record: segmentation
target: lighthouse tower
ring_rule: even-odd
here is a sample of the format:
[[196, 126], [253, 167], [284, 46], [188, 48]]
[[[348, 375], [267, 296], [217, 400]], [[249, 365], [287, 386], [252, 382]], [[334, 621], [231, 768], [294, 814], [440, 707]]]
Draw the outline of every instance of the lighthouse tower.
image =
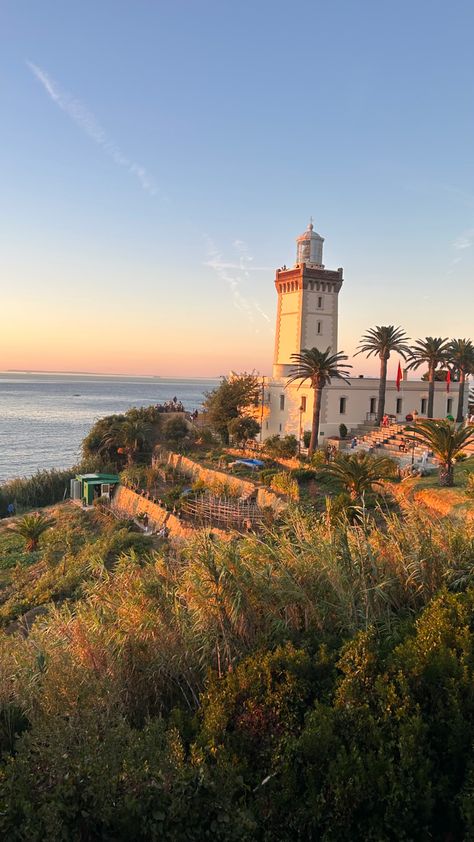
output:
[[284, 267], [276, 272], [275, 284], [278, 295], [278, 299], [273, 376], [277, 378], [287, 377], [295, 365], [290, 356], [305, 349], [316, 347], [324, 352], [329, 346], [332, 353], [337, 353], [338, 331], [338, 297], [343, 281], [343, 269], [329, 270], [323, 266], [323, 238], [315, 232], [312, 220], [304, 233], [296, 239], [297, 247], [296, 263], [293, 268], [288, 269]]

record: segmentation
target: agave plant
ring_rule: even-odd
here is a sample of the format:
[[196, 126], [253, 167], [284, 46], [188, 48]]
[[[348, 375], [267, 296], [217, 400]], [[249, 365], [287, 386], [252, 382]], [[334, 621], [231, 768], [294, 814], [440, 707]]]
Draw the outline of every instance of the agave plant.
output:
[[335, 483], [346, 491], [354, 502], [361, 499], [364, 493], [372, 490], [377, 486], [382, 485], [384, 480], [393, 479], [397, 472], [397, 467], [392, 459], [388, 457], [374, 457], [363, 451], [353, 454], [340, 456], [325, 468], [325, 474], [334, 479]]
[[28, 552], [32, 552], [36, 550], [40, 539], [44, 532], [53, 526], [55, 522], [54, 519], [50, 518], [40, 513], [35, 513], [31, 514], [26, 514], [9, 527], [11, 530], [25, 539], [25, 548]]
[[408, 427], [407, 431], [412, 433], [417, 443], [423, 444], [432, 451], [439, 461], [439, 485], [450, 487], [454, 485], [454, 463], [456, 456], [462, 453], [465, 446], [474, 441], [474, 427], [456, 428], [455, 423], [445, 420], [435, 420], [423, 419], [414, 426]]

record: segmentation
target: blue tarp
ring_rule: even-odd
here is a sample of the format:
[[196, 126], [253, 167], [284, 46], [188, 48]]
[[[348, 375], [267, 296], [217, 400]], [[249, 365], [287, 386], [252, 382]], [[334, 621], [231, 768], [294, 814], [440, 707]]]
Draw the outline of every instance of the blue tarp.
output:
[[256, 468], [263, 467], [265, 463], [263, 461], [256, 459], [239, 459], [234, 462], [234, 464], [242, 464], [252, 468]]

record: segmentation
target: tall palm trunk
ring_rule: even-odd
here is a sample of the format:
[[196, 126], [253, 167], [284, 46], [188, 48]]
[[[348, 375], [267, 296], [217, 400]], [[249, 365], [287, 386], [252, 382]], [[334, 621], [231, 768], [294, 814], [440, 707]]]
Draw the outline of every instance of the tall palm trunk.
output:
[[456, 422], [460, 423], [463, 421], [464, 397], [465, 385], [465, 381], [466, 373], [461, 368], [460, 372], [459, 387], [458, 400], [458, 404]]
[[323, 387], [319, 382], [313, 386], [314, 392], [313, 414], [311, 436], [308, 452], [309, 457], [311, 457], [314, 451], [318, 446], [319, 442], [319, 430], [322, 394]]
[[431, 419], [434, 414], [434, 405], [435, 383], [435, 369], [433, 366], [429, 366], [429, 376], [428, 399], [428, 406], [427, 417]]
[[379, 393], [377, 415], [377, 423], [379, 426], [385, 413], [385, 395], [386, 391], [387, 369], [388, 358], [385, 355], [381, 356], [380, 370]]

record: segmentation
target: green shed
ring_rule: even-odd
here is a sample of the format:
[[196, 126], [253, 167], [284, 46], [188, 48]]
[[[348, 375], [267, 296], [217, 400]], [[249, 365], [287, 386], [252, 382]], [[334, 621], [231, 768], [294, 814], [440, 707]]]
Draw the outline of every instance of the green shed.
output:
[[92, 473], [90, 474], [77, 475], [75, 480], [71, 480], [71, 498], [82, 501], [84, 505], [92, 505], [94, 499], [101, 497], [106, 497], [111, 498], [113, 489], [120, 481], [118, 475], [114, 474], [108, 474]]

